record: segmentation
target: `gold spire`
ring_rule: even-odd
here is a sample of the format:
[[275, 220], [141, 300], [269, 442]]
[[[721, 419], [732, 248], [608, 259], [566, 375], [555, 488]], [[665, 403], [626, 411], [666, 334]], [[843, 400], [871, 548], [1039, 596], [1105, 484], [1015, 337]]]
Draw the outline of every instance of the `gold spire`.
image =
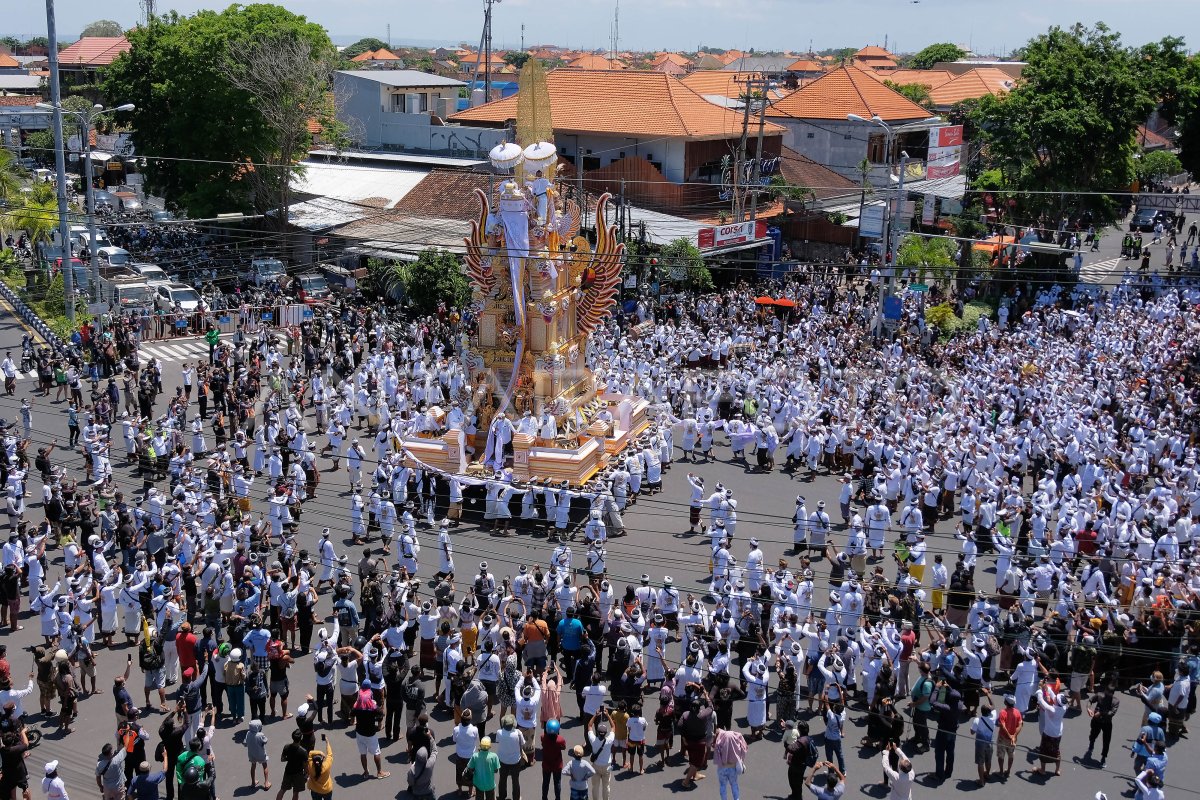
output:
[[546, 81], [546, 74], [539, 60], [531, 57], [527, 61], [519, 76], [518, 110], [516, 126], [516, 142], [523, 148], [540, 141], [553, 142], [553, 127], [550, 102]]

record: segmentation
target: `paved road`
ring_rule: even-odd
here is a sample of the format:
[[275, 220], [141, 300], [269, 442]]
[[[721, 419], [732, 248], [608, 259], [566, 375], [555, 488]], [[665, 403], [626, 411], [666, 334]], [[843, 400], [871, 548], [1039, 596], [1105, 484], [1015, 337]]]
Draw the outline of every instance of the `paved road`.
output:
[[[647, 571], [656, 581], [670, 573], [681, 588], [702, 594], [707, 570], [707, 537], [688, 533], [686, 465], [678, 464], [667, 474], [662, 495], [644, 499], [626, 515], [630, 535], [610, 545], [610, 568], [619, 587]], [[971, 741], [961, 740], [954, 779], [939, 786], [929, 783], [917, 788], [918, 795], [969, 791], [989, 800], [1028, 790], [1058, 793], [1065, 797], [1089, 798], [1099, 789], [1114, 797], [1125, 788], [1130, 763], [1124, 747], [1137, 731], [1140, 711], [1137, 699], [1124, 696], [1108, 771], [1080, 758], [1086, 746], [1086, 720], [1069, 718], [1063, 745], [1063, 777], [1051, 779], [1032, 776], [1027, 763], [1005, 784], [994, 781], [981, 790], [975, 786]], [[729, 448], [718, 446], [718, 461], [691, 467], [712, 485], [721, 480], [734, 490], [740, 505], [735, 552], [743, 559], [750, 535], [759, 538], [772, 564], [790, 544], [790, 516], [795, 495], [803, 492], [810, 505], [821, 499], [836, 510], [838, 483], [823, 473], [812, 480], [780, 473], [759, 476], [728, 462]], [[56, 758], [72, 792], [77, 798], [94, 792], [92, 773], [100, 743], [114, 732], [109, 693], [112, 677], [124, 669], [127, 650], [99, 651], [100, 696], [84, 700], [76, 734], [58, 739], [40, 719], [47, 736], [32, 758], [35, 773], [46, 759]], [[547, 559], [545, 539], [522, 536], [496, 540], [470, 522], [457, 531], [455, 541], [460, 572], [471, 571], [474, 563], [485, 557], [496, 575], [514, 574], [518, 564]], [[394, 777], [384, 783], [359, 779], [353, 740], [337, 727], [332, 731], [339, 799], [400, 795], [405, 762], [401, 745], [389, 744], [384, 752]], [[324, 472], [318, 498], [306, 505], [301, 532], [302, 545], [314, 550], [321, 527], [333, 527], [339, 549], [348, 548], [345, 473]], [[784, 798], [788, 792], [777, 733], [750, 747], [749, 770], [741, 779], [746, 797]], [[216, 739], [220, 797], [249, 796], [247, 763], [237, 727], [224, 724]], [[619, 776], [616, 790], [657, 798], [680, 792], [681, 767], [675, 758], [664, 772], [653, 768], [643, 777]], [[847, 747], [850, 792], [883, 797], [876, 754]], [[34, 438], [39, 441], [66, 437], [61, 406], [35, 396]], [[1175, 748], [1168, 780], [1171, 795], [1188, 794], [1200, 770], [1185, 758], [1190, 749], [1186, 743]], [[452, 790], [448, 735], [451, 725], [441, 716], [434, 718], [442, 752], [435, 773], [439, 797]], [[37, 620], [27, 620], [25, 630], [7, 637], [15, 675], [22, 675], [27, 663], [21, 649], [37, 641]], [[291, 731], [291, 722], [271, 719], [267, 725], [272, 756], [277, 758]], [[19, 343], [21, 328], [6, 314], [0, 313], [0, 349]], [[292, 674], [293, 692], [302, 696], [312, 685], [310, 662], [303, 658]], [[0, 397], [0, 416], [14, 418], [18, 401], [29, 393], [22, 382], [15, 397]], [[930, 547], [952, 555], [958, 548], [943, 524]], [[717, 795], [715, 769], [694, 793], [712, 798]], [[847, 738], [852, 745], [861, 735], [862, 713], [854, 712]], [[534, 770], [524, 776], [524, 791], [536, 793], [541, 778]], [[563, 729], [570, 745], [581, 741], [581, 731], [573, 721]], [[139, 485], [124, 468], [117, 469], [119, 483], [129, 489]], [[932, 769], [931, 754], [916, 758], [919, 774]], [[73, 471], [82, 468], [79, 455], [65, 455], [65, 462]], [[434, 540], [427, 531], [421, 535], [429, 558]], [[575, 713], [574, 697], [563, 697], [568, 715]], [[1037, 743], [1032, 724], [1021, 743]], [[152, 712], [146, 726], [156, 731], [160, 719]], [[28, 516], [38, 520], [41, 511], [35, 505]], [[329, 613], [328, 598], [323, 598], [320, 611]], [[468, 514], [477, 513], [481, 504], [468, 505]], [[134, 675], [133, 686], [140, 690], [140, 676]]]
[[[718, 462], [692, 466], [677, 464], [667, 474], [663, 494], [642, 500], [625, 516], [630, 536], [610, 544], [610, 571], [619, 587], [646, 572], [656, 581], [670, 573], [679, 587], [703, 595], [708, 573], [708, 537], [688, 532], [686, 470], [693, 469], [712, 486], [719, 480], [733, 489], [740, 503], [735, 553], [744, 559], [749, 536], [758, 537], [771, 563], [783, 555], [791, 540], [790, 518], [795, 495], [804, 494], [810, 506], [823, 499], [835, 511], [839, 484], [824, 473], [811, 480], [778, 472], [760, 476], [729, 462], [729, 448], [717, 446]], [[1124, 696], [1108, 771], [1080, 758], [1086, 746], [1087, 719], [1069, 719], [1063, 745], [1063, 776], [1052, 780], [1031, 775], [1027, 763], [1005, 784], [994, 781], [981, 790], [975, 785], [969, 738], [960, 742], [954, 780], [938, 786], [923, 778], [917, 796], [969, 791], [986, 800], [1032, 789], [1085, 798], [1102, 789], [1111, 797], [1125, 790], [1130, 761], [1125, 747], [1138, 730], [1140, 702]], [[79, 797], [94, 792], [93, 768], [100, 743], [113, 732], [110, 698], [111, 677], [124, 669], [126, 649], [98, 653], [101, 695], [84, 701], [76, 734], [59, 739], [46, 727], [47, 736], [30, 761], [34, 773], [46, 759], [57, 758], [70, 789]], [[477, 561], [487, 558], [496, 577], [515, 574], [518, 564], [545, 561], [550, 553], [544, 539], [523, 535], [505, 539], [492, 538], [470, 520], [454, 536], [459, 571], [471, 571]], [[301, 545], [314, 550], [321, 527], [333, 527], [340, 552], [349, 550], [345, 472], [323, 472], [319, 496], [307, 504], [300, 533]], [[334, 729], [338, 797], [362, 798], [401, 794], [405, 761], [402, 745], [390, 744], [384, 752], [394, 777], [383, 783], [359, 779], [353, 739]], [[751, 747], [748, 772], [741, 779], [746, 797], [783, 798], [788, 792], [777, 733]], [[34, 376], [22, 375], [15, 397], [0, 396], [0, 416], [13, 420], [21, 397], [32, 397], [35, 441], [65, 440], [64, 406], [31, 394]], [[237, 728], [225, 724], [216, 738], [220, 797], [249, 796], [247, 765]], [[142, 361], [155, 357], [164, 362], [164, 385], [178, 384], [180, 364], [208, 356], [203, 342], [196, 338], [144, 344]], [[1118, 284], [1125, 263], [1117, 259], [1120, 236], [1110, 228], [1098, 253], [1085, 253], [1083, 281], [1110, 287]], [[620, 775], [613, 790], [660, 798], [680, 791], [682, 768], [674, 758], [664, 773], [652, 768], [644, 777]], [[847, 747], [849, 791], [883, 797], [876, 754]], [[1196, 794], [1191, 787], [1200, 770], [1186, 759], [1187, 744], [1175, 747], [1168, 782], [1170, 795]], [[38, 641], [36, 620], [28, 620], [23, 631], [7, 636], [15, 676], [26, 669], [18, 650]], [[23, 326], [5, 310], [0, 309], [0, 352], [9, 349], [18, 355]], [[453, 788], [449, 761], [453, 745], [443, 737], [435, 784], [441, 797]], [[290, 735], [291, 721], [272, 720], [266, 725], [275, 759]], [[312, 687], [310, 662], [303, 658], [292, 672], [293, 694], [302, 695]], [[930, 547], [952, 558], [957, 546], [943, 523]], [[523, 777], [524, 791], [535, 796], [541, 781], [536, 769]], [[865, 720], [853, 712], [847, 741], [856, 743]], [[715, 769], [694, 793], [716, 797]], [[120, 467], [117, 482], [131, 490], [141, 484]], [[582, 740], [574, 721], [563, 729], [570, 745]], [[915, 759], [919, 774], [933, 769], [931, 754]], [[446, 738], [452, 723], [435, 716], [435, 732]], [[82, 472], [80, 456], [66, 455], [63, 463]], [[422, 533], [428, 561], [432, 561], [433, 535]], [[1031, 724], [1021, 742], [1035, 745], [1036, 732]], [[574, 715], [574, 697], [564, 697], [564, 710]], [[152, 713], [146, 727], [156, 731], [160, 718]], [[481, 504], [467, 504], [468, 517], [481, 511]], [[42, 516], [36, 503], [28, 514], [32, 520]], [[323, 599], [320, 611], [328, 613], [328, 598]], [[140, 689], [140, 676], [134, 676], [132, 686]], [[677, 658], [676, 644], [668, 655]], [[818, 719], [813, 732], [823, 730]]]

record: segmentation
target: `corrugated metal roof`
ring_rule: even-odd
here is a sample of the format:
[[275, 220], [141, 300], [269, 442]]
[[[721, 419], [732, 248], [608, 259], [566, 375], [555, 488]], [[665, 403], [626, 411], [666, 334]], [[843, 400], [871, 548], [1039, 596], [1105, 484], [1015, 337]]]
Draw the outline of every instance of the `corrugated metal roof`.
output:
[[367, 205], [390, 208], [416, 186], [428, 174], [428, 170], [376, 168], [356, 165], [315, 162], [304, 162], [304, 174], [293, 181], [292, 190], [297, 193], [350, 202], [359, 202], [369, 199], [376, 201]]
[[415, 70], [395, 70], [382, 69], [378, 70], [339, 70], [337, 74], [368, 80], [392, 87], [465, 87], [465, 83], [461, 81]]

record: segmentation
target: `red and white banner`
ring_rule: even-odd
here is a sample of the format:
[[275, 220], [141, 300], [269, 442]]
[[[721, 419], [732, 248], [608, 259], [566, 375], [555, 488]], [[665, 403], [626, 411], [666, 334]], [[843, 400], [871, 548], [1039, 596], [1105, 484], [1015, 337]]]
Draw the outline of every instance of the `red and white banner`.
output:
[[950, 125], [931, 128], [929, 144], [930, 148], [939, 147], [950, 147], [961, 146], [963, 143], [964, 129], [962, 125]]
[[943, 147], [930, 147], [928, 151], [926, 174], [926, 179], [930, 180], [951, 177], [960, 174], [962, 145]]
[[766, 237], [766, 223], [762, 221], [746, 222], [730, 224], [714, 227], [703, 228], [698, 231], [698, 247], [702, 250], [713, 249], [752, 241]]

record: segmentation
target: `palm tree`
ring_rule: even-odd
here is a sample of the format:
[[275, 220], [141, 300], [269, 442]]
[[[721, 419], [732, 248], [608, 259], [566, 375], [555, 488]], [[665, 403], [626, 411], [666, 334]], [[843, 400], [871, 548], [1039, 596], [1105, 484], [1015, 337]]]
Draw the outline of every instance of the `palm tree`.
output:
[[0, 148], [0, 200], [10, 200], [19, 194], [22, 183], [21, 179], [24, 171], [10, 151]]
[[31, 196], [26, 198], [23, 203], [16, 207], [11, 216], [15, 228], [26, 231], [34, 245], [43, 242], [49, 242], [58, 225], [58, 211], [55, 199], [41, 200]]

